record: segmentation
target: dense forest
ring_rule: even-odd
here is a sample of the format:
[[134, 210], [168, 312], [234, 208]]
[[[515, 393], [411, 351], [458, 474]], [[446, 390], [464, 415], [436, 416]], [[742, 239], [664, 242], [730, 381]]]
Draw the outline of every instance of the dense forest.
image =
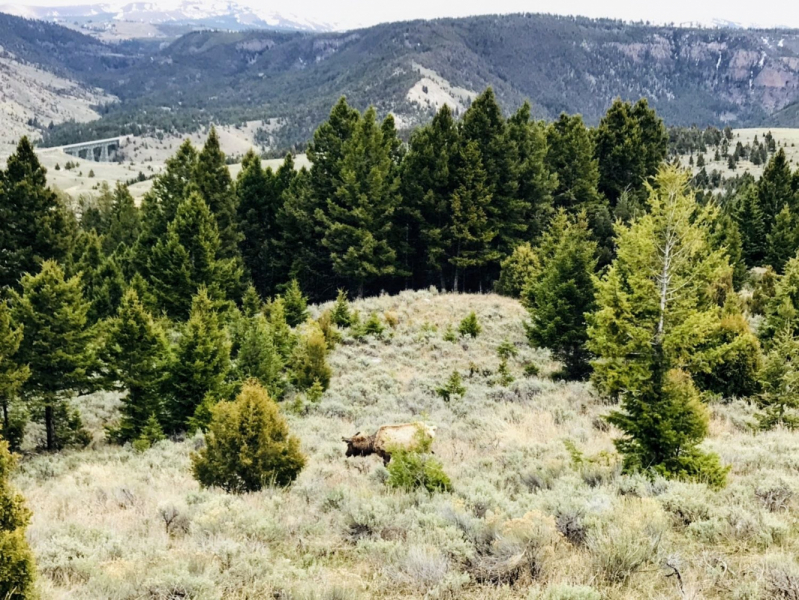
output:
[[[698, 446], [709, 431], [705, 400], [712, 397], [751, 397], [759, 406], [762, 429], [799, 424], [793, 384], [799, 352], [799, 177], [771, 137], [738, 151], [729, 130], [673, 130], [670, 141], [695, 152], [756, 153], [767, 165], [761, 179], [744, 178], [718, 196], [669, 161], [670, 133], [647, 101], [615, 101], [594, 129], [567, 113], [549, 124], [533, 119], [527, 102], [507, 117], [489, 87], [458, 120], [446, 106], [402, 143], [391, 115], [379, 121], [374, 107], [361, 112], [339, 99], [307, 148], [310, 169], [295, 170], [291, 154], [277, 171], [262, 168], [259, 156], [247, 154], [237, 180], [232, 179], [213, 129], [201, 151], [184, 142], [138, 207], [122, 184], [73, 209], [48, 184], [29, 140], [23, 138], [0, 177], [0, 285], [4, 297], [0, 305], [0, 434], [15, 450], [30, 420], [42, 428], [41, 446], [51, 451], [89, 443], [74, 396], [100, 389], [124, 391], [120, 419], [106, 434], [112, 443], [132, 443], [142, 451], [165, 437], [206, 430], [207, 447], [193, 459], [199, 482], [233, 491], [255, 490], [269, 481], [288, 486], [305, 463], [272, 401], [291, 397], [319, 398], [331, 381], [326, 356], [346, 328], [356, 340], [379, 334], [393, 317], [353, 313], [347, 298], [431, 287], [456, 292], [493, 290], [520, 299], [529, 312], [529, 343], [549, 350], [562, 365], [560, 379], [591, 379], [599, 394], [617, 405], [607, 419], [623, 433], [616, 443], [627, 470], [724, 486], [728, 468]], [[335, 299], [334, 308], [309, 321], [307, 302]], [[478, 336], [481, 325], [473, 314], [460, 325], [461, 336]], [[0, 495], [10, 462], [4, 441], [0, 448]], [[439, 394], [447, 398], [461, 390], [458, 372]], [[24, 573], [31, 558], [20, 545], [18, 560]], [[432, 492], [449, 486], [436, 470]], [[238, 451], [256, 453], [237, 464]]]

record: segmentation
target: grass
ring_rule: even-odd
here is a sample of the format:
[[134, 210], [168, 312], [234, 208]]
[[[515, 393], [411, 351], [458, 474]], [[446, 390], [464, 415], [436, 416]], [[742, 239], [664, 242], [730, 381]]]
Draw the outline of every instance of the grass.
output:
[[[95, 443], [84, 451], [26, 457], [15, 477], [35, 515], [28, 534], [39, 564], [41, 596], [48, 599], [311, 599], [426, 598], [558, 600], [700, 599], [769, 600], [799, 597], [799, 541], [795, 492], [799, 487], [799, 435], [781, 430], [754, 436], [748, 428], [753, 409], [742, 401], [713, 405], [712, 436], [705, 444], [733, 466], [728, 487], [717, 493], [702, 485], [622, 475], [613, 451], [614, 432], [600, 418], [609, 409], [587, 384], [550, 380], [558, 366], [547, 353], [527, 346], [522, 323], [526, 313], [516, 301], [493, 295], [440, 295], [433, 292], [410, 292], [352, 303], [362, 316], [391, 314], [396, 326], [358, 341], [346, 334], [331, 355], [333, 381], [318, 403], [306, 405], [302, 415], [286, 410], [291, 430], [300, 438], [309, 463], [293, 487], [237, 496], [200, 488], [191, 476], [189, 456], [202, 440], [164, 441], [144, 453], [104, 444], [99, 433], [114, 413], [117, 399], [110, 393], [79, 399], [87, 424], [98, 433]], [[378, 457], [345, 459], [341, 437], [376, 430], [379, 425], [424, 420], [438, 426], [433, 451], [452, 481], [453, 492], [401, 491], [386, 486], [388, 474]], [[483, 329], [477, 337], [443, 341], [447, 326], [454, 327], [473, 310]], [[506, 387], [499, 385], [497, 349], [507, 339], [519, 352], [507, 362], [514, 381]], [[435, 393], [456, 370], [462, 375], [466, 393], [445, 402]], [[541, 375], [525, 377], [524, 364], [536, 364]], [[310, 309], [316, 317], [327, 305]]]

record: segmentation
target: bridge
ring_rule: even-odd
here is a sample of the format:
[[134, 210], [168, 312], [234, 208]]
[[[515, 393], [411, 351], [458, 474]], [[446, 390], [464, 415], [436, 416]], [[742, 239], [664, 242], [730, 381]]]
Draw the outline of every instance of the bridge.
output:
[[117, 137], [74, 144], [66, 145], [59, 148], [68, 155], [97, 162], [109, 162], [115, 153], [120, 149], [121, 137]]

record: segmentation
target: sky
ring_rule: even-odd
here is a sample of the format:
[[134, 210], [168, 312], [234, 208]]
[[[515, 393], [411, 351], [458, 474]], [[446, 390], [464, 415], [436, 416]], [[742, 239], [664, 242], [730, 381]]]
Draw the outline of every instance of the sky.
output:
[[[615, 18], [631, 21], [646, 21], [677, 24], [695, 22], [711, 25], [716, 20], [730, 21], [748, 26], [779, 27], [799, 27], [799, 3], [795, 0], [536, 0], [398, 0], [391, 1], [371, 0], [294, 0], [288, 3], [271, 0], [236, 0], [241, 4], [273, 9], [279, 13], [291, 13], [314, 21], [330, 23], [341, 29], [372, 25], [381, 22], [421, 18], [454, 17], [491, 13], [535, 12]], [[26, 6], [38, 6], [102, 4], [109, 0], [5, 0], [10, 4]], [[115, 4], [126, 0], [111, 0]], [[158, 0], [150, 0], [153, 4], [158, 5]]]

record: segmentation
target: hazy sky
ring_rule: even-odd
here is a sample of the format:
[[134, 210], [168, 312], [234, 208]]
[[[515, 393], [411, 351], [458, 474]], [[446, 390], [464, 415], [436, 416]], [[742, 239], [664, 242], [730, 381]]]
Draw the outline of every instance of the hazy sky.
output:
[[[292, 13], [313, 20], [328, 22], [343, 27], [353, 27], [387, 21], [494, 13], [529, 12], [542, 12], [650, 21], [661, 23], [701, 22], [710, 25], [715, 18], [749, 25], [793, 27], [799, 28], [799, 3], [795, 0], [456, 0], [338, 0], [293, 0], [287, 3], [274, 0], [236, 0], [241, 4], [273, 8], [278, 12]], [[109, 0], [4, 0], [10, 4], [33, 6], [52, 5], [101, 4]], [[176, 0], [166, 0], [165, 4], [172, 4]], [[123, 0], [110, 0], [115, 4]], [[157, 5], [159, 0], [149, 0]]]

